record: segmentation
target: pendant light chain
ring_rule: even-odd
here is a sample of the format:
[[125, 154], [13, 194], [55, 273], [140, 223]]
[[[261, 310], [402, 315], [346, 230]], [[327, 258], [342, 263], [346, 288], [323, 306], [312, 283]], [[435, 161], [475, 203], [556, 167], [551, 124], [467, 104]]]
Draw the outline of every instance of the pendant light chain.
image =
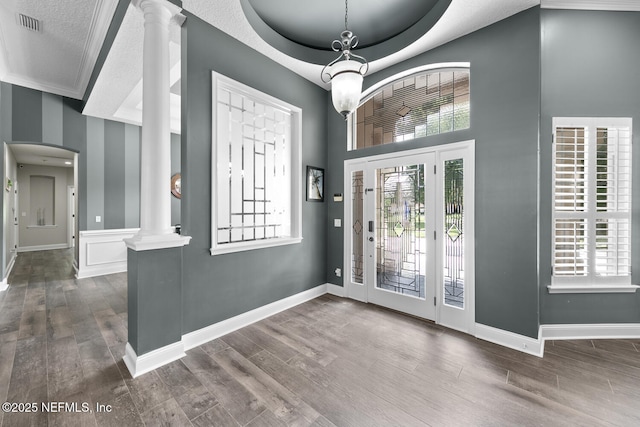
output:
[[345, 30], [348, 30], [348, 0], [345, 0]]

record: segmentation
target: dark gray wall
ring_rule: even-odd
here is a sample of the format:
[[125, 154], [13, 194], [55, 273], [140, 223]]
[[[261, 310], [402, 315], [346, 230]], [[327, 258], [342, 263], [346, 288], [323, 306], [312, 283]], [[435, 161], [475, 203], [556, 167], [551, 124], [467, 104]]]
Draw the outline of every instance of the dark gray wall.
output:
[[[128, 316], [128, 340], [135, 352], [139, 356], [162, 347], [179, 342], [182, 336], [181, 311], [176, 309], [176, 301], [179, 301], [181, 296], [182, 248], [166, 248], [152, 251], [138, 251], [128, 250], [127, 292]], [[153, 298], [161, 294], [164, 298]]]
[[540, 293], [542, 324], [605, 323], [640, 322], [640, 293], [628, 294], [548, 294], [547, 287], [551, 283], [552, 213], [552, 149], [551, 138], [553, 117], [632, 117], [634, 126], [633, 141], [633, 169], [632, 255], [632, 284], [640, 282], [640, 214], [640, 152], [637, 148], [640, 141], [640, 81], [637, 76], [640, 65], [640, 50], [636, 49], [634, 41], [640, 40], [640, 12], [610, 12], [543, 10], [541, 15], [542, 43], [541, 67], [542, 81], [540, 136]]
[[209, 255], [211, 244], [211, 69], [302, 109], [302, 169], [296, 172], [298, 179], [303, 180], [305, 166], [309, 164], [325, 168], [327, 155], [326, 104], [326, 92], [320, 88], [207, 24], [189, 13], [182, 32], [182, 189], [182, 225], [184, 234], [192, 237], [190, 244], [184, 248], [183, 303], [184, 334], [325, 283], [326, 247], [326, 207], [324, 203], [302, 203], [303, 240], [300, 244], [214, 256]]
[[[422, 65], [443, 62], [471, 62], [471, 128], [467, 130], [348, 152], [346, 148], [346, 127], [339, 115], [329, 105], [328, 128], [329, 155], [326, 194], [343, 193], [343, 161], [347, 159], [472, 139], [476, 141], [475, 210], [476, 250], [476, 322], [532, 337], [538, 336], [537, 236], [537, 156], [539, 96], [539, 9], [534, 8], [365, 78], [365, 87], [405, 70]], [[342, 285], [342, 280], [334, 275], [333, 270], [341, 265], [346, 272], [350, 266], [343, 266], [343, 229], [329, 227], [326, 274], [330, 282]], [[328, 201], [328, 218], [343, 218], [343, 204]]]

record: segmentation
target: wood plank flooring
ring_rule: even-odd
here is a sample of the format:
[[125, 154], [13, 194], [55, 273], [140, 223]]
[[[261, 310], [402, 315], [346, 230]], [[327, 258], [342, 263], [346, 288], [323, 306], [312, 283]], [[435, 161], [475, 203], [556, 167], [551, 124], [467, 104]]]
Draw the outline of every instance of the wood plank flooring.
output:
[[[0, 413], [0, 426], [161, 426], [456, 426], [597, 425], [640, 426], [640, 340], [593, 340], [548, 342], [543, 359], [500, 347], [439, 326], [370, 305], [325, 295], [188, 351], [186, 357], [133, 380], [122, 361], [127, 334], [126, 273], [79, 280], [74, 279], [69, 250], [20, 253], [10, 279], [11, 288], [0, 295], [0, 402], [36, 403], [36, 413]], [[58, 411], [43, 412], [41, 402], [77, 403], [78, 413], [71, 405]], [[97, 403], [112, 411], [96, 412]], [[91, 411], [83, 412], [82, 404], [88, 404]]]

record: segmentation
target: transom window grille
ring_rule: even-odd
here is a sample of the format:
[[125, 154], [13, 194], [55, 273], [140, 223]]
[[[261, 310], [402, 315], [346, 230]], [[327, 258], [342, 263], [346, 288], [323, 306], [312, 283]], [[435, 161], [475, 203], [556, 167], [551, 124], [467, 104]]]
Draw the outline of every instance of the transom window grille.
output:
[[586, 284], [611, 285], [630, 284], [631, 250], [631, 136], [632, 132], [631, 119], [594, 119], [556, 118], [553, 123], [554, 131], [554, 160], [553, 180], [554, 196], [553, 243], [553, 284]]
[[427, 71], [395, 81], [383, 87], [357, 108], [354, 115], [355, 131], [351, 149], [358, 149], [395, 142], [406, 141], [422, 137], [470, 128], [470, 74], [468, 69], [455, 70]]
[[301, 110], [265, 94], [220, 75], [213, 73], [213, 166], [212, 205], [213, 219], [212, 254], [299, 242], [301, 237], [300, 230], [300, 178], [293, 171], [300, 171], [300, 128]]

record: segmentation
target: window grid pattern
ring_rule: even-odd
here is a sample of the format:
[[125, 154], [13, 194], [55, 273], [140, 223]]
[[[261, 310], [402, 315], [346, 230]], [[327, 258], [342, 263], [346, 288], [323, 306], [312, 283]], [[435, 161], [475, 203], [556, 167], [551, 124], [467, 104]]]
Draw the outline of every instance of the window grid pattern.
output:
[[355, 113], [355, 132], [354, 145], [349, 149], [358, 149], [395, 142], [406, 141], [421, 137], [470, 128], [470, 78], [469, 69], [432, 72], [424, 72], [389, 84], [383, 87], [360, 106]]
[[444, 234], [443, 239], [444, 243], [443, 292], [444, 304], [464, 309], [465, 305], [464, 280], [464, 188], [464, 159], [454, 159], [444, 161], [444, 181], [443, 186], [444, 204]]
[[291, 202], [288, 196], [291, 191], [290, 169], [292, 120], [291, 113], [287, 111], [224, 87], [219, 87], [217, 101], [217, 126], [218, 132], [217, 155], [218, 160], [217, 193], [217, 244], [223, 244], [286, 237], [291, 236], [291, 224], [290, 220]]
[[577, 126], [556, 126], [554, 150], [554, 198], [553, 251], [554, 281], [581, 279], [589, 282], [630, 277], [631, 255], [631, 133], [630, 119], [625, 125], [600, 126], [592, 119], [593, 123]]

